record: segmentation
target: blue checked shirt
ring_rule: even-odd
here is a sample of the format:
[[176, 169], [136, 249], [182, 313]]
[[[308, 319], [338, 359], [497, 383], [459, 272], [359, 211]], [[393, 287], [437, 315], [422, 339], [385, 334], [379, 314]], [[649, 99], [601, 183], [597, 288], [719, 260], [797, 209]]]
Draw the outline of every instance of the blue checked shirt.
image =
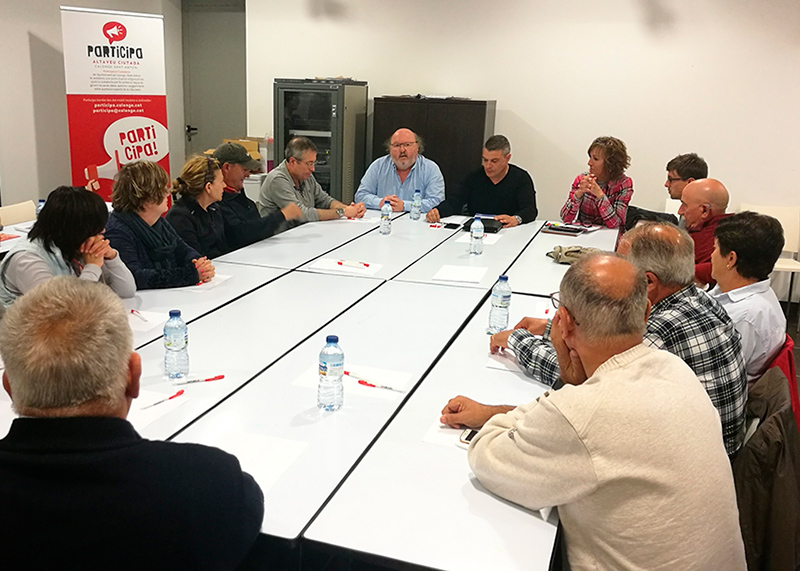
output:
[[[714, 300], [692, 285], [685, 288], [661, 300], [652, 307], [644, 338], [644, 344], [668, 351], [680, 357], [694, 371], [720, 415], [726, 451], [730, 457], [737, 452], [743, 443], [747, 384], [746, 370], [739, 335], [725, 310]], [[543, 337], [537, 337], [523, 329], [514, 331], [508, 339], [509, 346], [530, 375], [551, 387], [560, 377], [557, 357], [549, 336], [551, 327], [549, 322]]]

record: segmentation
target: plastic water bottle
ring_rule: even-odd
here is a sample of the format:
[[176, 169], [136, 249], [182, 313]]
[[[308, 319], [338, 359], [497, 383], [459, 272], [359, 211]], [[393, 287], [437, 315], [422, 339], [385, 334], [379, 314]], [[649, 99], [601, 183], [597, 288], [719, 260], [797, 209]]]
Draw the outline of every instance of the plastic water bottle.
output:
[[379, 230], [380, 234], [387, 235], [391, 234], [391, 220], [392, 208], [389, 201], [385, 201], [381, 209], [381, 217]]
[[415, 190], [414, 196], [410, 212], [410, 216], [411, 220], [419, 220], [421, 216], [421, 205], [422, 207], [421, 190]]
[[46, 202], [45, 199], [39, 199], [38, 203], [35, 210], [35, 215], [37, 219], [39, 215], [44, 207]]
[[498, 281], [492, 289], [491, 296], [491, 307], [489, 315], [489, 326], [487, 330], [489, 334], [494, 334], [507, 329], [509, 321], [509, 311], [512, 292], [506, 275], [500, 275]]
[[470, 232], [471, 236], [470, 241], [470, 254], [475, 255], [480, 255], [483, 251], [483, 247], [484, 227], [480, 218], [476, 216], [470, 228]]
[[326, 344], [319, 353], [319, 365], [318, 404], [318, 408], [327, 411], [337, 411], [343, 406], [343, 386], [342, 379], [344, 371], [344, 354], [338, 343], [338, 335], [329, 335], [326, 339]]
[[189, 372], [188, 337], [188, 329], [186, 324], [181, 317], [181, 310], [174, 309], [169, 312], [169, 318], [164, 327], [165, 361], [164, 359], [165, 372], [168, 378], [177, 380], [185, 378]]

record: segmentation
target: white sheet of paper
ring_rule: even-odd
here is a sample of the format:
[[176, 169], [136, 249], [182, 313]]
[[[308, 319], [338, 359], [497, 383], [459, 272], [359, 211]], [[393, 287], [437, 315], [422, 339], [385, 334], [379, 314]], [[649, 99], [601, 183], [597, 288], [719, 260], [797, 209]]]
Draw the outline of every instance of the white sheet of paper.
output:
[[30, 232], [35, 221], [25, 222], [16, 224], [9, 227], [9, 229], [13, 228], [16, 231], [26, 233]]
[[460, 437], [465, 429], [455, 429], [441, 424], [437, 418], [423, 436], [422, 441], [429, 443], [449, 447], [465, 448], [460, 442]]
[[[484, 238], [483, 241], [484, 245], [493, 245], [504, 236], [500, 233], [495, 233], [493, 234], [484, 234]], [[471, 236], [469, 232], [467, 232], [457, 239], [456, 242], [469, 244]]]
[[230, 279], [233, 276], [227, 275], [215, 274], [211, 281], [199, 284], [200, 285], [187, 286], [180, 288], [175, 288], [175, 291], [180, 291], [203, 292], [214, 288]]
[[[0, 427], [10, 427], [13, 421], [17, 416], [12, 409], [12, 405], [11, 400], [5, 390], [0, 390]], [[0, 438], [5, 437], [6, 433], [0, 430]]]
[[180, 387], [173, 389], [171, 386], [172, 392], [163, 393], [146, 390], [141, 390], [138, 398], [133, 401], [128, 415], [128, 419], [138, 431], [142, 429], [161, 417], [165, 415], [188, 401], [189, 396], [185, 393], [180, 396], [149, 408], [143, 408], [170, 396], [178, 391]]
[[[368, 266], [357, 265], [354, 260], [348, 260], [333, 258], [319, 258], [307, 267], [310, 269], [315, 269], [323, 271], [329, 271], [353, 273], [360, 275], [371, 276], [378, 272], [384, 265], [361, 260], [357, 261], [369, 264]], [[339, 263], [340, 261], [344, 263], [341, 266]]]
[[492, 355], [489, 355], [486, 365], [487, 368], [498, 370], [504, 370], [519, 373], [524, 373], [524, 370], [514, 355], [506, 349], [504, 353], [500, 353]]
[[253, 476], [261, 488], [265, 492], [273, 487], [287, 469], [292, 465], [308, 446], [306, 442], [299, 442], [241, 430], [229, 429], [215, 434], [203, 441], [203, 445], [216, 446], [237, 457], [243, 470]]
[[145, 332], [164, 325], [170, 315], [162, 312], [155, 312], [136, 310], [138, 311], [138, 315], [129, 312], [128, 317], [129, 325], [133, 331]]
[[441, 281], [475, 283], [479, 283], [489, 268], [485, 267], [476, 267], [447, 265], [443, 265], [438, 272], [431, 278], [436, 281]]

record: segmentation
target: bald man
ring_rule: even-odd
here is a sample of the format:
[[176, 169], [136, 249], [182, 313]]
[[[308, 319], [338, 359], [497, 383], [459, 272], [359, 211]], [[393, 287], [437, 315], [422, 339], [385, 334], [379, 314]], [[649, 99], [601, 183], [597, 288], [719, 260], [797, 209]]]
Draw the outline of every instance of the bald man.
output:
[[389, 154], [374, 161], [369, 167], [363, 177], [355, 195], [355, 201], [364, 203], [367, 208], [380, 209], [387, 200], [395, 212], [410, 211], [415, 190], [421, 191], [423, 213], [427, 212], [444, 200], [444, 179], [437, 164], [418, 153], [423, 151], [420, 138], [410, 129], [400, 128], [391, 137], [388, 144]]
[[725, 214], [729, 200], [729, 193], [723, 184], [715, 179], [707, 178], [693, 181], [686, 185], [681, 196], [681, 205], [678, 212], [684, 218], [685, 226], [694, 242], [695, 250], [695, 278], [698, 283], [715, 285], [711, 274], [711, 255], [714, 249], [714, 232], [719, 221], [730, 214]]
[[559, 307], [553, 321], [553, 341], [566, 385], [560, 390], [546, 392], [535, 401], [518, 407], [483, 405], [461, 396], [451, 399], [442, 411], [441, 422], [450, 426], [483, 427], [470, 445], [468, 457], [471, 470], [485, 488], [503, 498], [534, 510], [557, 504], [565, 535], [568, 560], [573, 569], [638, 569], [651, 568], [746, 569], [732, 474], [723, 443], [719, 417], [693, 372], [677, 356], [642, 343], [648, 311], [647, 282], [643, 271], [611, 253], [582, 258], [567, 270], [560, 287]]

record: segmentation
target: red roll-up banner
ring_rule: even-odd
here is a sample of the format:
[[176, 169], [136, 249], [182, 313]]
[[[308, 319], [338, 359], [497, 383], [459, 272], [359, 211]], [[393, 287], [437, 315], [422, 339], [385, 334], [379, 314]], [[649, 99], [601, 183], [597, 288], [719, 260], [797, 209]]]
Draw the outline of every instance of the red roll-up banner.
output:
[[163, 16], [156, 15], [88, 9], [62, 6], [61, 11], [72, 180], [73, 186], [85, 186], [89, 181], [96, 180], [94, 188], [105, 200], [110, 200], [112, 181], [121, 164], [144, 158], [156, 162], [169, 173], [169, 156], [167, 124]]

